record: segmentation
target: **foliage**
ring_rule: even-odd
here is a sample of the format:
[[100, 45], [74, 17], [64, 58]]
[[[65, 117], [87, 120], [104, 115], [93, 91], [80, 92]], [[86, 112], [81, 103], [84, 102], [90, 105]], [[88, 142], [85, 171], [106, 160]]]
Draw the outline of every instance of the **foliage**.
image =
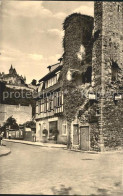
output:
[[[81, 90], [77, 87], [76, 78], [73, 77], [72, 81], [68, 81], [66, 78], [66, 75], [69, 69], [76, 70], [81, 73], [85, 72], [85, 67], [87, 64], [91, 64], [92, 58], [92, 44], [91, 44], [93, 24], [93, 18], [88, 16], [82, 15], [77, 13], [73, 13], [75, 14], [72, 14], [66, 18], [63, 24], [63, 28], [65, 31], [65, 35], [63, 41], [64, 52], [63, 57], [63, 66], [61, 74], [63, 83], [62, 91], [64, 92], [64, 114], [66, 119], [70, 122], [74, 120], [76, 113], [78, 109], [83, 103], [85, 99], [85, 98], [82, 97]], [[78, 57], [77, 55], [80, 50], [81, 46], [84, 46], [85, 50], [85, 55], [84, 60], [79, 58]], [[81, 76], [80, 79], [81, 81]]]
[[48, 130], [47, 129], [43, 129], [43, 135], [44, 133], [47, 137], [48, 133]]
[[67, 120], [71, 122], [73, 119], [74, 121], [75, 115], [76, 113], [78, 108], [81, 106], [84, 101], [84, 100], [81, 95], [81, 93], [79, 89], [75, 89], [73, 86], [73, 88], [67, 87], [67, 93], [64, 94], [64, 114]]
[[16, 118], [15, 120], [12, 116], [8, 118], [4, 124], [0, 129], [0, 131], [4, 131], [5, 133], [6, 128], [9, 127], [12, 129], [14, 129], [18, 130], [19, 128], [18, 123], [17, 125]]
[[5, 126], [10, 126], [12, 130], [13, 129], [19, 129], [19, 127], [17, 123], [16, 124], [16, 119], [11, 116], [11, 117], [8, 118], [5, 123]]
[[36, 86], [37, 80], [33, 79], [31, 83], [32, 85]]
[[23, 125], [28, 128], [35, 128], [36, 127], [36, 123], [33, 121], [28, 121], [23, 124]]

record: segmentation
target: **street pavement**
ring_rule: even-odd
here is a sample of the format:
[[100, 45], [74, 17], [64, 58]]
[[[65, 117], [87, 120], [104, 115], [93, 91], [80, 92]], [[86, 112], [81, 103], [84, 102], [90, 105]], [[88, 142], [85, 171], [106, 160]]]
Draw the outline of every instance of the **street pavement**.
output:
[[0, 194], [32, 194], [49, 195], [47, 194], [56, 195], [116, 195], [122, 195], [123, 181], [123, 152], [112, 153], [88, 154], [90, 153], [75, 152], [66, 150], [59, 148], [50, 148], [38, 146], [27, 145], [23, 144], [4, 141], [4, 143], [7, 147], [11, 149], [11, 153], [7, 156], [0, 157]]
[[0, 157], [3, 156], [7, 155], [11, 152], [10, 149], [5, 147], [6, 146], [0, 145]]

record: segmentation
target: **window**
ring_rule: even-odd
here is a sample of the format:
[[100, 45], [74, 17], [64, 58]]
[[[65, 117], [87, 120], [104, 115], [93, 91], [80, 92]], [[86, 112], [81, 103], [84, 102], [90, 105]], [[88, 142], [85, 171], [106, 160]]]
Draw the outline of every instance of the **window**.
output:
[[57, 107], [56, 106], [56, 94], [54, 92], [53, 101], [53, 108]]
[[60, 72], [59, 70], [56, 74], [56, 76], [57, 82], [59, 80]]
[[47, 112], [47, 99], [45, 97], [44, 104], [44, 112]]
[[87, 83], [91, 83], [92, 69], [92, 67], [90, 66], [88, 67], [86, 72], [82, 74], [82, 83], [85, 83], [83, 84]]
[[100, 110], [98, 108], [96, 111], [96, 116], [100, 116]]
[[49, 112], [52, 110], [52, 99], [50, 95], [47, 99], [47, 108]]
[[56, 107], [60, 107], [61, 105], [61, 97], [60, 92], [56, 92], [56, 99], [55, 97], [56, 101]]
[[41, 91], [43, 86], [43, 82], [41, 82], [39, 87], [38, 88], [38, 92], [40, 92]]
[[45, 89], [48, 88], [48, 81], [46, 81], [45, 84]]
[[24, 132], [20, 131], [21, 136], [24, 134], [22, 133]]
[[38, 101], [38, 114], [40, 114], [41, 110], [41, 101]]
[[63, 124], [62, 127], [62, 135], [67, 135], [67, 124]]
[[118, 70], [119, 68], [117, 63], [116, 62], [112, 62], [111, 71], [112, 76], [111, 77], [112, 81], [117, 81], [118, 79]]
[[100, 32], [100, 29], [99, 29], [95, 32], [94, 33], [94, 41], [95, 41], [99, 38], [101, 30]]
[[60, 106], [63, 104], [62, 101], [62, 93], [60, 92], [59, 98], [59, 102]]
[[52, 101], [50, 99], [49, 104], [49, 111], [53, 110], [52, 109]]
[[55, 75], [54, 79], [54, 83], [55, 85], [57, 81], [57, 77]]
[[120, 12], [120, 5], [118, 5], [118, 12]]
[[41, 113], [45, 112], [44, 111], [44, 99], [41, 99]]
[[36, 105], [36, 114], [38, 114], [38, 105]]
[[60, 102], [59, 91], [57, 94], [57, 107], [60, 107]]

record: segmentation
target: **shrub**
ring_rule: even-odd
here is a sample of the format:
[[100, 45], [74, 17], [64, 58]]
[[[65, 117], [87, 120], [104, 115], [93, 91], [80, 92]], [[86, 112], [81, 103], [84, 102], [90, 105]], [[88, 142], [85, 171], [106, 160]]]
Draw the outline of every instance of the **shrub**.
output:
[[47, 137], [48, 134], [48, 130], [46, 129], [45, 129], [43, 131], [43, 135], [44, 133]]

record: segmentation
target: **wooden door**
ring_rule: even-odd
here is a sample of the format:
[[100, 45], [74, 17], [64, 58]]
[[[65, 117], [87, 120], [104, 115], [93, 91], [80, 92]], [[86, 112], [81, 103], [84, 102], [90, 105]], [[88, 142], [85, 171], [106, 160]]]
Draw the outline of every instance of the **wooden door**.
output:
[[89, 149], [89, 126], [82, 126], [84, 127], [80, 127], [80, 148], [83, 150], [88, 151]]

